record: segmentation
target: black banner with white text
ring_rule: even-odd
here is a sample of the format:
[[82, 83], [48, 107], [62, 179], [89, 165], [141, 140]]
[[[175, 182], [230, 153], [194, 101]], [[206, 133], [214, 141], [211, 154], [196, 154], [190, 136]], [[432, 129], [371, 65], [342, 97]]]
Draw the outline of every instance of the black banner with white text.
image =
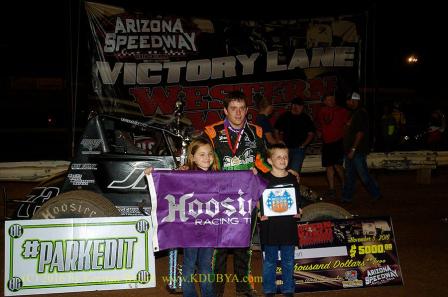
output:
[[313, 114], [323, 96], [357, 86], [359, 81], [361, 32], [362, 22], [359, 17], [345, 16], [318, 19], [270, 20], [230, 20], [160, 15], [156, 16], [150, 12], [129, 11], [124, 8], [86, 1], [85, 5], [90, 27], [89, 47], [91, 56], [92, 76], [91, 103], [100, 113], [142, 117], [157, 115], [173, 115], [176, 99], [186, 99], [185, 115], [197, 129], [222, 119], [222, 100], [227, 92], [238, 89], [244, 92], [248, 99], [250, 121], [255, 115], [254, 97], [261, 95], [272, 101], [277, 115], [282, 112], [293, 98], [300, 97], [306, 101], [309, 113]]

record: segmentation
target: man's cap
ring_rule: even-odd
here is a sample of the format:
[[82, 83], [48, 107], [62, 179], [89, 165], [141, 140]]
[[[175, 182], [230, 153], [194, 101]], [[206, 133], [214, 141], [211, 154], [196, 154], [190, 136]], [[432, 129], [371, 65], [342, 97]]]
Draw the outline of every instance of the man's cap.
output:
[[350, 97], [349, 99], [356, 100], [361, 100], [360, 95], [359, 93], [355, 92], [353, 92]]
[[298, 97], [294, 98], [291, 102], [291, 104], [300, 105], [304, 105], [304, 100]]

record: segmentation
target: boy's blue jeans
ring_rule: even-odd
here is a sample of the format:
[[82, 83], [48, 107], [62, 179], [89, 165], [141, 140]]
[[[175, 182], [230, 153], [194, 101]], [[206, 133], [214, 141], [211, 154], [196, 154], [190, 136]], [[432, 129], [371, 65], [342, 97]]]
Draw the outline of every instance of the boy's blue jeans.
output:
[[295, 284], [293, 276], [294, 262], [294, 251], [295, 247], [292, 245], [264, 245], [264, 251], [265, 255], [263, 263], [263, 292], [266, 294], [273, 293], [277, 293], [276, 278], [276, 272], [278, 256], [278, 251], [280, 251], [281, 260], [282, 278], [283, 283], [281, 287], [281, 293], [294, 293], [295, 289]]
[[[213, 248], [184, 248], [183, 263], [182, 267], [183, 283], [182, 285], [183, 289], [183, 297], [198, 297], [195, 287], [195, 282], [199, 282], [202, 297], [214, 297], [213, 284], [214, 278], [212, 272], [212, 264]], [[198, 274], [195, 276], [196, 264], [197, 262]]]
[[381, 195], [380, 190], [375, 180], [370, 175], [366, 161], [366, 155], [362, 153], [355, 153], [353, 159], [348, 159], [346, 155], [344, 159], [345, 169], [345, 182], [343, 190], [342, 201], [346, 201], [348, 202], [352, 201], [353, 195], [355, 189], [356, 179], [358, 174], [362, 182], [365, 186], [368, 191], [374, 199], [378, 199]]

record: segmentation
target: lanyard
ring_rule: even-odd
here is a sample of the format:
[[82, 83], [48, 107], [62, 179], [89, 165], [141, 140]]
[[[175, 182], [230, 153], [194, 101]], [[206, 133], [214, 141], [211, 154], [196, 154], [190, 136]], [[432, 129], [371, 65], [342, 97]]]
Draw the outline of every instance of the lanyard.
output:
[[227, 140], [229, 147], [232, 152], [232, 156], [235, 156], [237, 150], [239, 146], [240, 141], [244, 130], [244, 128], [239, 131], [236, 139], [235, 146], [232, 144], [230, 135], [228, 131], [228, 127], [226, 125], [225, 128], [225, 135], [226, 133]]

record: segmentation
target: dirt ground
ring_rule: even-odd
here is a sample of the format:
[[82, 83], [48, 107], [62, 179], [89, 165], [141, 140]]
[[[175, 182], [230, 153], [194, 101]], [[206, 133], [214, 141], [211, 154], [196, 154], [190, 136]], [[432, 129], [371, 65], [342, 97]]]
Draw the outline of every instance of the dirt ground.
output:
[[[353, 203], [342, 206], [353, 214], [361, 216], [371, 216], [390, 215], [392, 219], [398, 248], [398, 253], [404, 281], [403, 286], [356, 289], [310, 293], [296, 293], [301, 296], [322, 296], [357, 297], [361, 296], [390, 297], [403, 297], [448, 296], [448, 286], [445, 282], [448, 275], [448, 223], [446, 219], [448, 215], [448, 168], [433, 169], [431, 184], [427, 185], [421, 185], [416, 182], [416, 173], [412, 171], [373, 171], [374, 175], [380, 185], [384, 198], [377, 202], [373, 203], [363, 187], [358, 183], [357, 194]], [[91, 297], [95, 296], [120, 297], [135, 297], [170, 296], [161, 278], [168, 273], [168, 259], [166, 255], [156, 257], [157, 288], [128, 290], [57, 294], [65, 297]], [[314, 174], [302, 176], [302, 182], [316, 190], [325, 190], [326, 185], [324, 174]], [[0, 187], [5, 185], [9, 199], [19, 197], [31, 186], [17, 183], [0, 183]], [[261, 275], [261, 255], [259, 251], [255, 251], [253, 256], [252, 267], [253, 275]], [[226, 288], [225, 296], [234, 296], [234, 284], [229, 284]], [[1, 237], [1, 254], [4, 255], [4, 233]], [[257, 291], [261, 292], [261, 283], [255, 284]], [[4, 268], [4, 257], [2, 257], [0, 267]], [[339, 200], [326, 200], [338, 204]], [[3, 295], [3, 281], [0, 290]], [[2, 220], [2, 232], [4, 232], [4, 224]], [[232, 265], [229, 261], [230, 274]], [[4, 213], [2, 205], [0, 213]]]

